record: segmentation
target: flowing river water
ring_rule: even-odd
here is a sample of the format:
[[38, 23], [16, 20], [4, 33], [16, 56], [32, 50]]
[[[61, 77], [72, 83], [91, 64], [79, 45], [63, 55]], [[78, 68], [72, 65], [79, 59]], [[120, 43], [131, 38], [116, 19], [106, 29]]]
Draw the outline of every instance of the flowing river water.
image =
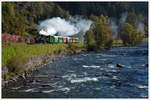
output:
[[[16, 86], [3, 89], [2, 97], [7, 98], [7, 97], [14, 98], [148, 98], [148, 66], [147, 68], [148, 60], [148, 44], [143, 44], [135, 47], [126, 47], [114, 48], [110, 50], [101, 52], [93, 52], [73, 55], [59, 58], [52, 63], [48, 64], [34, 72], [30, 78], [34, 80], [25, 84], [17, 85]], [[122, 68], [117, 67], [116, 64], [121, 64], [125, 66]]]

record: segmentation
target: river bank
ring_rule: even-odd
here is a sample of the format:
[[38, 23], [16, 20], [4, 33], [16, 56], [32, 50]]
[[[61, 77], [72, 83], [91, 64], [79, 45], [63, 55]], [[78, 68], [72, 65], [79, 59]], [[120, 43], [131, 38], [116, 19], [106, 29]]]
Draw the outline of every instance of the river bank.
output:
[[3, 43], [2, 62], [2, 87], [5, 87], [9, 85], [7, 84], [11, 84], [22, 78], [26, 79], [25, 78], [25, 74], [28, 73], [29, 73], [47, 63], [51, 63], [56, 59], [60, 57], [67, 56], [65, 55], [70, 55], [82, 52], [84, 49], [81, 44], [76, 44], [71, 47], [69, 45], [65, 44], [53, 44], [47, 45], [49, 44], [43, 45], [42, 44], [28, 45], [20, 43], [5, 43], [4, 45]]
[[[57, 59], [61, 57], [74, 55], [75, 54], [79, 54], [84, 52], [86, 51], [80, 51], [73, 53], [72, 53], [68, 51], [66, 52], [61, 52], [58, 54], [50, 54], [39, 56], [31, 57], [28, 61], [23, 67], [22, 65], [22, 68], [28, 66], [27, 70], [28, 68], [28, 70], [20, 74], [15, 76], [16, 77], [12, 77], [8, 80], [2, 80], [2, 88], [4, 88], [8, 86], [12, 86], [17, 83], [22, 84], [23, 81], [23, 83], [26, 82], [26, 77], [31, 75], [32, 73], [33, 72], [46, 65], [52, 63]], [[8, 68], [7, 70], [5, 66], [2, 70], [2, 75], [7, 74], [8, 74]]]

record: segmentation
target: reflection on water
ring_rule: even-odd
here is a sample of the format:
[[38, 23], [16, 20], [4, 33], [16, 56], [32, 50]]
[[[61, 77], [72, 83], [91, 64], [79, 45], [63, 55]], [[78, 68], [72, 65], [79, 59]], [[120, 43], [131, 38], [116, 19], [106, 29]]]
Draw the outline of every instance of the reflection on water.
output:
[[[79, 54], [71, 56], [63, 57], [58, 59], [51, 64], [46, 65], [45, 67], [41, 68], [37, 71], [35, 71], [31, 77], [34, 79], [32, 82], [28, 82], [27, 84], [9, 88], [3, 90], [3, 97], [22, 97], [26, 98], [26, 97], [30, 98], [34, 97], [41, 98], [148, 98], [148, 67], [144, 66], [148, 63], [148, 50], [147, 45], [140, 45], [136, 47], [128, 47], [114, 48], [111, 50], [103, 52], [92, 52], [84, 54]], [[121, 64], [125, 66], [124, 68], [120, 68], [116, 67], [116, 64]]]

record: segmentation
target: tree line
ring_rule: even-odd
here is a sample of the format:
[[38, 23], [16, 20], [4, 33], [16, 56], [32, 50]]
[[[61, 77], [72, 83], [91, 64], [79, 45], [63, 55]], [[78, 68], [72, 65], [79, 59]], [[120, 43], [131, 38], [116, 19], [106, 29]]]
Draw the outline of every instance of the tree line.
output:
[[[111, 29], [109, 24], [109, 20], [108, 16], [104, 16], [103, 14], [99, 16], [90, 16], [90, 18], [93, 22], [91, 29], [86, 32], [85, 37], [85, 42], [86, 46], [89, 51], [98, 50], [108, 49], [112, 48], [113, 44], [113, 41], [114, 39], [110, 33], [111, 33]], [[124, 42], [122, 43], [126, 46], [133, 46], [138, 44], [142, 42], [142, 40], [144, 37], [144, 32], [143, 32], [135, 27], [131, 24], [127, 20], [123, 25], [121, 28], [120, 33], [120, 39]]]
[[[90, 30], [86, 32], [85, 38], [87, 47], [90, 50], [109, 48], [111, 48], [113, 40], [113, 36], [109, 33], [111, 33], [111, 29], [109, 25], [109, 18], [121, 19], [122, 13], [123, 13], [127, 12], [128, 14], [126, 21], [123, 25], [119, 26], [119, 36], [123, 41], [124, 45], [136, 45], [136, 44], [141, 42], [143, 36], [143, 32], [139, 30], [137, 24], [139, 20], [143, 23], [144, 27], [144, 32], [148, 34], [148, 2], [2, 2], [2, 33], [15, 34], [15, 35], [28, 36], [32, 36], [37, 35], [37, 31], [36, 28], [40, 21], [50, 18], [54, 17], [58, 17], [65, 18], [67, 21], [71, 15], [81, 15], [88, 19], [92, 20], [94, 22], [93, 23]], [[116, 20], [116, 24], [119, 25], [119, 20]]]

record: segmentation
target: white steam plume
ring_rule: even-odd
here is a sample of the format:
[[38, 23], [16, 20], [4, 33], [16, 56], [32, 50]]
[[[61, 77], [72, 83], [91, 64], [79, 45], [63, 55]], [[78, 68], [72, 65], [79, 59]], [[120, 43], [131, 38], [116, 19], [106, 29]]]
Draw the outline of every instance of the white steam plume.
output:
[[87, 31], [90, 27], [90, 26], [92, 23], [92, 21], [83, 19], [83, 18], [79, 16], [74, 16], [76, 17], [70, 17], [70, 20], [68, 21], [62, 18], [58, 17], [56, 17], [42, 21], [40, 24], [40, 26], [39, 24], [37, 28], [39, 32], [39, 34], [40, 34], [48, 36], [49, 35], [56, 35], [56, 34], [60, 36], [70, 36], [76, 34], [80, 32], [84, 32], [83, 33]]
[[116, 20], [114, 18], [110, 18], [110, 24], [109, 24], [111, 29], [111, 33], [113, 37], [117, 38], [118, 34], [118, 25], [116, 24]]
[[144, 32], [144, 24], [140, 22], [139, 21], [138, 26], [137, 28]]
[[122, 12], [121, 17], [119, 21], [119, 24], [122, 26], [125, 22], [127, 18], [128, 14], [127, 12], [124, 13], [123, 14]]
[[138, 17], [138, 21], [137, 28], [142, 31], [145, 32], [144, 28], [143, 17], [144, 16], [140, 15]]
[[75, 17], [70, 17], [70, 20], [79, 31], [79, 32], [83, 32], [84, 33], [88, 30], [89, 30], [92, 23], [92, 21], [91, 20], [87, 20], [85, 19], [81, 16], [73, 16]]

